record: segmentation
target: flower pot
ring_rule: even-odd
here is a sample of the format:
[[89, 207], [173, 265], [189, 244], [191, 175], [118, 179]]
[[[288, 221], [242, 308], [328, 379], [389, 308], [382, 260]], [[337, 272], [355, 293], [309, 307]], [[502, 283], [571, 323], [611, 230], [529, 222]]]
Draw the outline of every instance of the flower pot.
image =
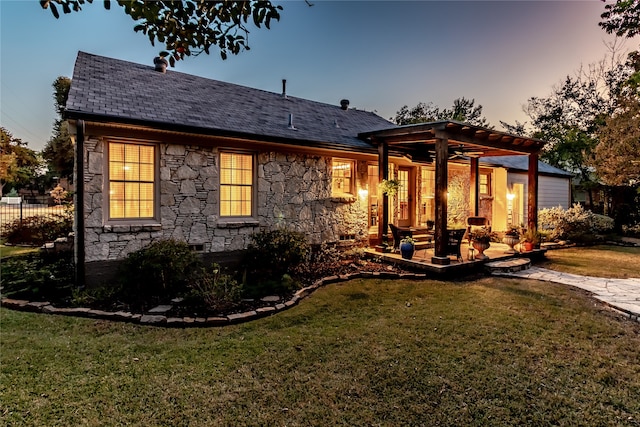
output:
[[490, 247], [490, 242], [477, 241], [473, 240], [472, 243], [473, 248], [477, 250], [479, 252], [475, 255], [475, 259], [480, 260], [484, 260], [488, 259], [488, 255], [487, 257], [483, 252]]
[[513, 254], [518, 252], [514, 249], [514, 247], [519, 241], [519, 237], [518, 236], [510, 235], [504, 235], [506, 236], [502, 239], [503, 243], [509, 246], [509, 249], [504, 251], [505, 254]]
[[406, 243], [406, 242], [400, 244], [400, 249], [401, 255], [403, 259], [412, 259], [415, 249], [414, 245], [411, 243]]
[[534, 246], [533, 243], [529, 242], [523, 242], [522, 245], [524, 249], [524, 251], [528, 252], [532, 251]]

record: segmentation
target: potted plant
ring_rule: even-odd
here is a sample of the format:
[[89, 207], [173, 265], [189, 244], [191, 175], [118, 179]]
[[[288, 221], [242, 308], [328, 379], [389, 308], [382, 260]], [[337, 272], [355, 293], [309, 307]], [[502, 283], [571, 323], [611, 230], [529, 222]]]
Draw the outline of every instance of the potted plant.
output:
[[389, 197], [394, 197], [397, 192], [400, 185], [400, 181], [393, 179], [389, 180], [383, 179], [381, 183], [379, 184], [381, 189], [382, 193], [387, 195]]
[[539, 232], [535, 229], [528, 229], [521, 237], [520, 241], [525, 251], [532, 251], [534, 247], [539, 246], [541, 240], [541, 236]]
[[503, 253], [508, 254], [513, 254], [517, 252], [514, 247], [520, 240], [520, 234], [518, 228], [514, 225], [509, 225], [502, 240], [504, 244], [508, 245], [510, 248]]
[[408, 236], [401, 240], [399, 246], [402, 258], [411, 260], [415, 251], [415, 241], [412, 237]]
[[490, 243], [492, 238], [494, 237], [495, 233], [491, 232], [490, 229], [485, 226], [474, 228], [470, 233], [470, 239], [472, 243], [473, 248], [479, 252], [474, 257], [479, 260], [484, 260], [488, 258], [483, 252], [490, 247]]

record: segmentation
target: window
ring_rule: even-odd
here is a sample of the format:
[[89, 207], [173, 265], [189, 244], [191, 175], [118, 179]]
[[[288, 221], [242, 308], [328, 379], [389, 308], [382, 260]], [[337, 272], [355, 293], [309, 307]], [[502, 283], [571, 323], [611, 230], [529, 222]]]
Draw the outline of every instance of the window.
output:
[[252, 215], [253, 187], [253, 156], [250, 154], [228, 153], [220, 153], [220, 215], [223, 217], [246, 217]]
[[148, 219], [155, 217], [155, 148], [151, 145], [128, 143], [110, 142], [108, 155], [109, 169], [109, 219]]
[[348, 194], [353, 194], [353, 161], [333, 159], [332, 172], [332, 195], [337, 196]]
[[483, 172], [481, 171], [479, 175], [479, 194], [485, 196], [491, 196], [491, 173], [489, 172]]

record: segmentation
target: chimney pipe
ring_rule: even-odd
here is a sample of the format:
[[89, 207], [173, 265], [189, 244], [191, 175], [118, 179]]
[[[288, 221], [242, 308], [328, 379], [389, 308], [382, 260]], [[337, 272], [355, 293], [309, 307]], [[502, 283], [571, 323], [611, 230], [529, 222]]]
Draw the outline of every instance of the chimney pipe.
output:
[[168, 62], [165, 58], [164, 56], [158, 56], [154, 58], [154, 60], [155, 70], [162, 73], [166, 73], [167, 65], [168, 67]]
[[293, 124], [293, 114], [290, 113], [288, 116], [288, 129], [293, 130], [297, 130]]
[[285, 99], [287, 97], [286, 90], [286, 79], [282, 79], [282, 95]]
[[341, 109], [343, 110], [347, 110], [349, 106], [350, 103], [348, 99], [342, 99], [340, 102]]

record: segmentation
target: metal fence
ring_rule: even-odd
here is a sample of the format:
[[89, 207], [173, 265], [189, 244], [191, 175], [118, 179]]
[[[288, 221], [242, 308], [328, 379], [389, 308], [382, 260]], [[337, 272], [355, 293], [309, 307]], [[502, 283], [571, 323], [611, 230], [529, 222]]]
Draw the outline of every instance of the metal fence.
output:
[[7, 224], [13, 223], [17, 221], [21, 223], [28, 218], [40, 216], [52, 216], [66, 214], [72, 207], [60, 205], [50, 206], [43, 204], [33, 204], [25, 203], [24, 200], [14, 200], [10, 203], [4, 202], [0, 204], [0, 230]]

